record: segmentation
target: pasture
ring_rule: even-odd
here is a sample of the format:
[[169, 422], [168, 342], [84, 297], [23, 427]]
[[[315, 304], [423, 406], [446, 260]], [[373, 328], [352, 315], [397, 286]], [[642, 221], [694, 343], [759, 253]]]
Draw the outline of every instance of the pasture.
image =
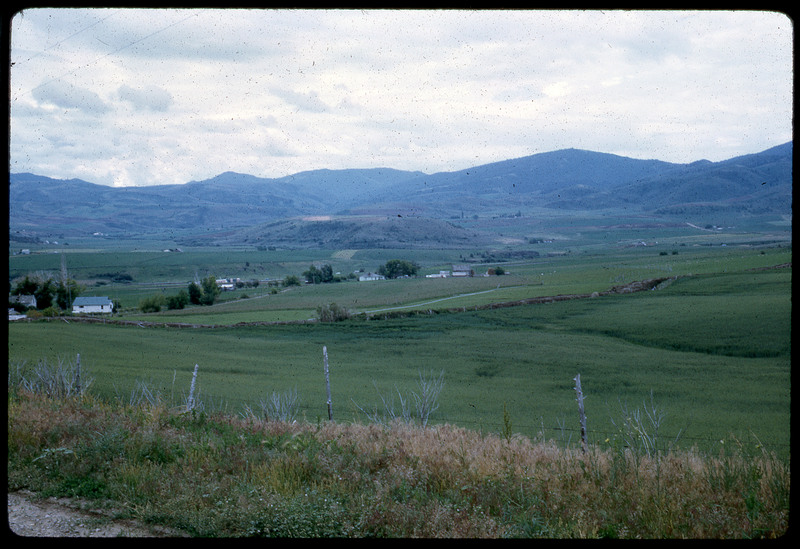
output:
[[[155, 292], [173, 293], [193, 279], [194, 273], [277, 279], [304, 271], [312, 263], [330, 263], [336, 271], [375, 270], [379, 264], [397, 256], [419, 262], [423, 275], [478, 256], [480, 251], [359, 250], [251, 251], [189, 250], [177, 254], [157, 251], [99, 251], [68, 254], [70, 274], [96, 284], [95, 273], [130, 272], [135, 283], [90, 285], [84, 295], [108, 295], [123, 302], [122, 319], [209, 324], [216, 328], [171, 328], [78, 323], [64, 319], [9, 324], [9, 363], [72, 360], [78, 353], [96, 394], [126, 399], [140, 381], [178, 404], [188, 391], [194, 365], [199, 364], [198, 385], [205, 406], [238, 412], [275, 392], [297, 389], [306, 421], [328, 419], [322, 365], [322, 346], [329, 350], [334, 420], [364, 421], [360, 408], [381, 407], [381, 396], [390, 398], [416, 390], [420, 374], [444, 372], [445, 386], [432, 421], [492, 432], [502, 430], [506, 406], [515, 432], [576, 445], [579, 437], [573, 377], [580, 373], [584, 392], [590, 444], [621, 444], [612, 419], [619, 419], [622, 407], [635, 408], [651, 398], [666, 413], [659, 435], [664, 445], [679, 437], [679, 444], [711, 451], [734, 439], [747, 444], [761, 444], [787, 458], [789, 450], [791, 268], [754, 270], [791, 262], [791, 248], [759, 248], [748, 243], [731, 247], [683, 241], [653, 247], [630, 246], [561, 248], [534, 260], [501, 262], [510, 275], [464, 279], [414, 279], [293, 287], [271, 294], [266, 286], [226, 293], [218, 305], [143, 315], [134, 309], [139, 299]], [[590, 293], [628, 282], [655, 277], [678, 277], [673, 283], [654, 291], [498, 309], [475, 309], [482, 305], [539, 296]], [[359, 313], [389, 309], [420, 314], [390, 318], [357, 316], [344, 322], [261, 325], [236, 325], [243, 322], [297, 321], [313, 317], [317, 306], [333, 302]], [[11, 257], [9, 274], [60, 269], [58, 253]]]

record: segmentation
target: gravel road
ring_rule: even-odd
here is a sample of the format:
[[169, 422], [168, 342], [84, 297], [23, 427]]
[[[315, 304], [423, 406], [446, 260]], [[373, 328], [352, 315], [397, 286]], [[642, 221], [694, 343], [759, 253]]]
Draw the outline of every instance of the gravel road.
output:
[[94, 538], [117, 537], [174, 537], [179, 535], [163, 529], [153, 528], [130, 521], [123, 521], [112, 519], [100, 512], [82, 510], [76, 501], [65, 499], [38, 499], [28, 492], [8, 493], [7, 527], [12, 535], [20, 537], [61, 537]]

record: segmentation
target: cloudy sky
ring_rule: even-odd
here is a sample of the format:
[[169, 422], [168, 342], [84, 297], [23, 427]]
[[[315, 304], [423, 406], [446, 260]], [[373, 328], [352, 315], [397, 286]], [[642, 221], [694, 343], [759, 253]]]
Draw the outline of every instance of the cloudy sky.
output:
[[306, 170], [383, 167], [436, 173], [570, 147], [673, 162], [716, 161], [760, 151], [792, 140], [793, 26], [784, 14], [773, 12], [589, 11], [259, 10], [30, 9], [14, 15], [11, 29], [10, 170], [117, 186], [186, 183], [230, 171], [276, 178]]

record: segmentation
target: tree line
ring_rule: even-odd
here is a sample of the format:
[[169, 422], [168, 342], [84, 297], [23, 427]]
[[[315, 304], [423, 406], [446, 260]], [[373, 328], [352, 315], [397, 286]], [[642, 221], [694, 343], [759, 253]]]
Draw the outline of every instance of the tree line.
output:
[[[419, 270], [419, 266], [416, 262], [398, 259], [393, 259], [378, 267], [377, 273], [380, 275], [390, 279], [411, 276], [416, 276]], [[331, 264], [326, 264], [319, 267], [312, 265], [305, 271], [302, 274], [307, 283], [312, 284], [317, 284], [339, 282], [351, 278], [355, 278], [355, 274], [344, 276], [334, 273]], [[286, 286], [299, 284], [299, 279], [287, 277], [284, 283]]]
[[221, 291], [213, 274], [201, 280], [199, 284], [195, 282], [190, 283], [187, 289], [180, 290], [177, 294], [170, 296], [165, 296], [161, 294], [157, 294], [141, 300], [139, 304], [139, 309], [143, 312], [158, 312], [165, 306], [171, 310], [184, 308], [190, 303], [196, 305], [213, 305]]
[[[58, 309], [65, 311], [70, 310], [73, 300], [81, 294], [85, 288], [72, 279], [55, 279], [47, 274], [39, 273], [31, 275], [27, 275], [12, 288], [9, 281], [9, 294], [13, 296], [34, 296], [36, 300], [35, 309], [40, 311], [51, 310], [56, 313]], [[21, 303], [9, 300], [9, 308], [13, 308], [19, 312], [25, 312], [29, 307]]]

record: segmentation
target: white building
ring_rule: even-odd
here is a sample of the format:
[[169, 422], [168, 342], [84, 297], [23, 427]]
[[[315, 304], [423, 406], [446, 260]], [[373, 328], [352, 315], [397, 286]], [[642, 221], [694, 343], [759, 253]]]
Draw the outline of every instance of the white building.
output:
[[364, 275], [360, 275], [359, 277], [359, 281], [366, 281], [385, 280], [385, 277], [381, 275], [375, 273], [371, 273], [371, 272]]
[[216, 279], [216, 283], [219, 289], [223, 291], [231, 291], [235, 289], [237, 284], [242, 280], [239, 278], [224, 278], [220, 279]]
[[77, 314], [86, 313], [113, 313], [113, 305], [111, 301], [108, 297], [77, 297], [74, 301], [72, 307], [72, 312]]

